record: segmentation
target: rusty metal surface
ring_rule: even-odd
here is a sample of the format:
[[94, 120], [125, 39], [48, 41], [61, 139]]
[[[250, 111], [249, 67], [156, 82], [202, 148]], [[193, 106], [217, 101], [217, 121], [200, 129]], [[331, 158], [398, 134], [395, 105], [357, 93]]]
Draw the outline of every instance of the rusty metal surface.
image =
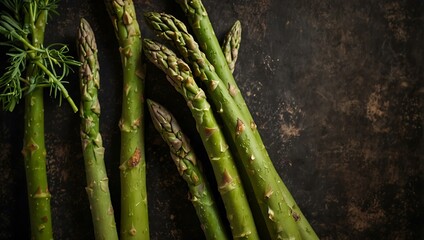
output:
[[[224, 1], [204, 0], [217, 34], [220, 39], [237, 18], [243, 23], [243, 34], [239, 60], [236, 66], [235, 76], [255, 119], [269, 153], [283, 179], [321, 239], [418, 239], [422, 237], [423, 221], [422, 210], [423, 136], [424, 22], [424, 5], [422, 1], [331, 1], [242, 0]], [[91, 217], [85, 191], [85, 176], [79, 136], [79, 118], [65, 103], [59, 109], [57, 101], [46, 98], [46, 139], [50, 188], [52, 194], [53, 222], [56, 239], [92, 239]], [[60, 15], [53, 17], [48, 26], [46, 41], [68, 43], [75, 55], [75, 38], [79, 17], [85, 17], [93, 27], [98, 41], [101, 70], [101, 84], [100, 99], [102, 107], [101, 128], [106, 149], [106, 159], [115, 211], [119, 213], [119, 136], [118, 123], [120, 115], [121, 85], [121, 66], [114, 33], [102, 1], [62, 0], [59, 6]], [[147, 179], [151, 235], [151, 239], [204, 239], [193, 208], [187, 198], [185, 183], [181, 180], [170, 158], [167, 148], [148, 120], [146, 134]], [[29, 239], [24, 167], [21, 156], [23, 113], [21, 105], [14, 113], [0, 113], [0, 239]], [[146, 96], [171, 109], [201, 156], [205, 154], [191, 118], [183, 100], [166, 81], [163, 74], [152, 65], [147, 64]], [[143, 11], [162, 11], [173, 14], [185, 22], [181, 9], [173, 1], [157, 0], [135, 1], [143, 36], [155, 38], [142, 19]], [[77, 73], [69, 78], [69, 91], [75, 100], [79, 101]], [[4, 63], [3, 47], [0, 59]]]

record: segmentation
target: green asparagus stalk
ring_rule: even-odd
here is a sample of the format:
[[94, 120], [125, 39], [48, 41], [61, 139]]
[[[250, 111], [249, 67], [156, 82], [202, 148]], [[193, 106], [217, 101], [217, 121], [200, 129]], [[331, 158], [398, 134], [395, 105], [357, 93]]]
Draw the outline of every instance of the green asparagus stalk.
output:
[[123, 90], [122, 113], [119, 125], [121, 132], [121, 163], [120, 167], [121, 173], [121, 239], [149, 239], [148, 210], [147, 203], [146, 180], [146, 171], [144, 137], [144, 90], [145, 70], [142, 61], [142, 45], [140, 28], [136, 18], [135, 6], [132, 0], [105, 0], [106, 6], [114, 27], [119, 46], [123, 68]]
[[22, 153], [23, 153], [25, 163], [30, 217], [32, 239], [44, 240], [53, 239], [51, 216], [51, 208], [50, 203], [51, 195], [48, 188], [48, 184], [46, 168], [46, 153], [44, 133], [44, 112], [43, 91], [41, 88], [33, 91], [25, 98], [25, 104], [24, 121], [25, 125], [24, 130], [24, 140]]
[[148, 13], [145, 15], [148, 23], [157, 33], [159, 36], [172, 42], [179, 51], [186, 61], [190, 63], [194, 71], [194, 76], [201, 80], [204, 84], [215, 106], [218, 110], [237, 150], [240, 157], [242, 166], [247, 173], [256, 198], [259, 204], [269, 232], [273, 239], [283, 239], [287, 238], [300, 239], [300, 234], [295, 221], [297, 219], [292, 213], [291, 209], [285, 200], [285, 197], [281, 190], [280, 183], [282, 182], [279, 176], [267, 154], [263, 153], [263, 144], [259, 143], [254, 133], [257, 129], [251, 125], [242, 114], [231, 95], [214, 70], [214, 67], [200, 50], [198, 45], [194, 39], [188, 32], [184, 24], [171, 15], [160, 13]]
[[190, 110], [196, 122], [197, 129], [210, 159], [221, 197], [223, 200], [234, 239], [259, 239], [252, 215], [245, 194], [240, 178], [231, 153], [229, 149], [224, 136], [215, 118], [210, 106], [202, 89], [198, 87], [193, 78], [190, 68], [185, 62], [178, 58], [174, 52], [162, 45], [146, 39], [144, 41], [144, 52], [149, 60], [160, 69], [167, 74], [167, 79], [185, 99]]
[[50, 202], [51, 196], [49, 191], [46, 167], [46, 152], [44, 130], [44, 111], [43, 92], [45, 87], [50, 88], [50, 95], [59, 95], [67, 100], [74, 111], [78, 110], [65, 88], [62, 81], [70, 71], [70, 65], [80, 65], [71, 56], [67, 56], [68, 49], [66, 45], [56, 44], [45, 47], [44, 37], [47, 20], [50, 12], [55, 11], [57, 1], [39, 0], [28, 1], [20, 0], [3, 0], [0, 16], [0, 34], [8, 38], [9, 42], [2, 44], [11, 48], [8, 53], [10, 66], [6, 67], [6, 71], [0, 78], [0, 101], [4, 110], [13, 111], [23, 96], [25, 101], [23, 148], [22, 152], [25, 165], [31, 234], [31, 239], [40, 240], [48, 240], [53, 239], [52, 218]]
[[[200, 46], [205, 53], [207, 57], [214, 67], [218, 75], [222, 81], [228, 88], [231, 94], [244, 117], [250, 124], [257, 140], [258, 144], [262, 145], [263, 154], [268, 155], [259, 133], [256, 129], [256, 125], [241, 93], [240, 92], [232, 73], [227, 65], [214, 31], [206, 10], [201, 0], [176, 0], [184, 11], [195, 35], [198, 41], [202, 43]], [[308, 239], [318, 239], [318, 237], [298, 206], [288, 189], [282, 181], [280, 181], [280, 187], [286, 201], [297, 220], [296, 220], [303, 238]]]
[[221, 47], [226, 61], [229, 68], [232, 74], [234, 72], [235, 66], [238, 57], [239, 47], [240, 49], [241, 35], [241, 24], [239, 20], [237, 20], [231, 28], [229, 32], [227, 34], [225, 38]]
[[114, 213], [109, 190], [108, 178], [104, 161], [104, 148], [102, 142], [102, 138], [99, 132], [99, 126], [100, 106], [98, 96], [98, 90], [100, 86], [99, 64], [97, 54], [98, 51], [93, 30], [87, 21], [82, 18], [79, 26], [77, 39], [78, 45], [78, 54], [82, 65], [80, 68], [80, 81], [81, 103], [80, 111], [81, 121], [81, 138], [86, 174], [87, 185], [86, 190], [90, 204], [95, 238], [97, 240], [117, 240], [118, 236], [115, 222]]
[[[24, 125], [24, 139], [22, 152], [24, 156], [27, 182], [31, 228], [31, 232], [32, 238], [42, 240], [53, 239], [52, 221], [50, 201], [51, 195], [48, 189], [48, 184], [46, 166], [46, 154], [44, 130], [44, 96], [42, 88], [38, 88], [28, 94], [25, 98]], [[33, 37], [32, 41], [36, 47], [44, 43], [44, 35], [48, 14], [46, 10], [40, 12], [37, 20], [32, 22], [28, 19], [25, 23], [33, 25]], [[38, 71], [34, 65], [29, 65], [27, 72], [27, 80], [38, 75]]]
[[164, 140], [169, 146], [171, 155], [177, 168], [179, 173], [186, 182], [188, 186], [190, 194], [190, 199], [195, 209], [205, 235], [207, 240], [222, 240], [229, 239], [226, 233], [224, 225], [222, 221], [211, 190], [206, 178], [203, 173], [200, 165], [187, 137], [185, 136], [175, 118], [169, 111], [159, 104], [151, 100], [147, 100], [148, 108], [153, 122], [156, 129], [160, 134]]

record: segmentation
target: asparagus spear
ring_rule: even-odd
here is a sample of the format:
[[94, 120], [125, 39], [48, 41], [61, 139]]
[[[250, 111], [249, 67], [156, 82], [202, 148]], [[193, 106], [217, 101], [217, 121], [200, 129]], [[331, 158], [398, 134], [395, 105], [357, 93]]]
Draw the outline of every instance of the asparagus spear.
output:
[[196, 122], [196, 126], [207, 152], [212, 165], [215, 177], [218, 184], [220, 194], [225, 206], [232, 233], [234, 239], [259, 239], [250, 209], [242, 184], [231, 153], [229, 149], [223, 134], [220, 129], [204, 93], [202, 89], [197, 86], [194, 80], [189, 66], [183, 61], [176, 56], [174, 52], [162, 45], [146, 39], [144, 41], [144, 51], [148, 59], [160, 69], [167, 74], [167, 79], [185, 99], [190, 110]]
[[240, 48], [241, 36], [241, 24], [239, 20], [237, 20], [231, 28], [229, 32], [227, 34], [225, 38], [221, 47], [226, 61], [231, 73], [233, 73], [238, 56], [239, 48]]
[[148, 13], [145, 15], [148, 23], [157, 33], [159, 36], [172, 42], [184, 57], [186, 61], [190, 63], [194, 70], [194, 75], [203, 82], [215, 106], [218, 110], [229, 133], [241, 159], [241, 165], [247, 173], [254, 191], [257, 200], [261, 208], [262, 213], [271, 236], [273, 239], [286, 238], [300, 239], [300, 234], [295, 222], [296, 218], [292, 216], [292, 211], [285, 201], [285, 197], [282, 192], [279, 185], [282, 181], [267, 154], [263, 154], [263, 144], [258, 142], [254, 133], [255, 128], [249, 127], [248, 122], [241, 112], [224, 84], [221, 82], [212, 65], [200, 50], [195, 40], [188, 32], [184, 24], [171, 15], [160, 13]]
[[177, 167], [179, 173], [188, 184], [190, 195], [190, 199], [195, 209], [201, 224], [201, 227], [205, 234], [206, 239], [210, 240], [214, 239], [219, 240], [229, 239], [226, 234], [224, 225], [221, 219], [211, 190], [206, 178], [204, 176], [201, 168], [197, 161], [197, 158], [190, 144], [188, 139], [181, 130], [179, 125], [172, 114], [169, 111], [159, 104], [151, 100], [147, 100], [148, 108], [153, 122], [156, 129], [160, 134], [164, 140], [169, 146], [172, 158]]
[[141, 57], [142, 45], [140, 28], [136, 18], [135, 6], [132, 0], [105, 0], [108, 12], [114, 27], [119, 46], [123, 68], [123, 90], [122, 113], [119, 125], [121, 132], [121, 152], [120, 156], [121, 184], [121, 239], [149, 239], [148, 210], [147, 203], [146, 180], [146, 171], [144, 137], [144, 89], [145, 71]]
[[63, 85], [62, 81], [70, 71], [70, 65], [80, 65], [67, 55], [68, 47], [62, 44], [55, 44], [44, 48], [44, 35], [47, 21], [50, 12], [55, 11], [56, 5], [52, 1], [42, 0], [25, 1], [21, 0], [4, 0], [0, 2], [3, 6], [0, 16], [0, 33], [11, 41], [2, 44], [11, 48], [8, 53], [10, 65], [6, 68], [6, 72], [0, 77], [0, 101], [4, 110], [13, 111], [23, 95], [25, 101], [23, 146], [22, 153], [24, 158], [31, 229], [31, 239], [40, 240], [51, 240], [53, 236], [50, 200], [51, 196], [48, 187], [48, 182], [46, 168], [46, 154], [44, 130], [44, 108], [43, 95], [44, 87], [50, 88], [50, 93], [66, 98], [73, 110], [77, 112], [77, 108]]
[[78, 54], [82, 65], [80, 68], [80, 80], [81, 102], [80, 112], [81, 120], [81, 139], [86, 173], [87, 185], [86, 189], [90, 205], [94, 230], [95, 239], [98, 240], [117, 240], [118, 236], [115, 221], [113, 208], [110, 196], [108, 180], [104, 160], [104, 148], [102, 142], [102, 138], [99, 132], [99, 126], [100, 106], [98, 96], [98, 90], [100, 86], [99, 64], [97, 56], [97, 46], [93, 30], [87, 21], [82, 18], [79, 26], [77, 39], [78, 43]]

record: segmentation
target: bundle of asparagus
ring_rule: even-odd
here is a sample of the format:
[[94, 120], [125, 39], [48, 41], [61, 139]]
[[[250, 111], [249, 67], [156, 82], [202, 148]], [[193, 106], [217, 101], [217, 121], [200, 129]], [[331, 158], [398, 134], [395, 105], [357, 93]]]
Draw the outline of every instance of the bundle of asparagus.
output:
[[[149, 13], [145, 14], [146, 21], [159, 37], [168, 41], [179, 51], [184, 60], [178, 59], [175, 54], [164, 46], [150, 41], [145, 41], [145, 53], [149, 59], [153, 63], [166, 73], [169, 81], [186, 99], [195, 119], [205, 114], [205, 105], [195, 106], [199, 98], [206, 99], [202, 92], [198, 90], [190, 72], [186, 72], [189, 65], [193, 70], [193, 77], [200, 82], [207, 92], [208, 98], [212, 100], [215, 110], [223, 121], [230, 145], [234, 147], [234, 152], [240, 173], [245, 174], [249, 182], [244, 185], [252, 188], [254, 196], [250, 199], [256, 199], [256, 203], [259, 207], [263, 220], [266, 224], [271, 239], [319, 239], [298, 207], [293, 198], [281, 179], [272, 162], [261, 139], [251, 115], [232, 75], [232, 63], [227, 60], [216, 38], [204, 7], [200, 0], [184, 1], [178, 1], [185, 12], [199, 43], [191, 36], [183, 23], [171, 15], [163, 13]], [[239, 235], [233, 231], [233, 238], [256, 236], [248, 234]], [[215, 173], [218, 186], [222, 177]], [[227, 208], [228, 220], [232, 219]], [[200, 50], [199, 45], [203, 47], [205, 53]], [[213, 154], [209, 160], [214, 161]], [[202, 137], [202, 130], [198, 131]]]

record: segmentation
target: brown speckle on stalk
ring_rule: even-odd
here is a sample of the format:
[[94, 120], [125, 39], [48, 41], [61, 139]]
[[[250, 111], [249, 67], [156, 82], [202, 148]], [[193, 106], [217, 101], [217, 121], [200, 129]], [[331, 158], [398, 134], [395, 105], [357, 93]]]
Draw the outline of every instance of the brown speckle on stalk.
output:
[[132, 127], [135, 128], [139, 128], [141, 123], [141, 118], [140, 117], [136, 119], [135, 119], [132, 124]]
[[220, 193], [227, 192], [234, 189], [233, 183], [233, 179], [230, 174], [229, 174], [227, 170], [225, 170], [222, 177], [222, 181], [219, 187], [219, 191], [222, 192]]
[[273, 191], [270, 187], [265, 193], [265, 198], [268, 199], [271, 197], [274, 192]]
[[210, 83], [210, 88], [211, 90], [215, 90], [217, 87], [219, 83], [219, 81], [213, 80], [211, 80]]
[[33, 196], [35, 198], [46, 198], [50, 197], [50, 193], [49, 192], [47, 188], [45, 192], [42, 192], [44, 191], [40, 188], [42, 187], [38, 187], [35, 192]]
[[128, 161], [128, 163], [127, 163], [129, 167], [135, 167], [140, 163], [141, 159], [141, 153], [139, 149], [140, 148], [136, 148], [133, 154]]
[[228, 84], [228, 90], [231, 96], [234, 97], [238, 94], [239, 91], [238, 90], [236, 86], [231, 84]]
[[39, 147], [35, 142], [31, 140], [30, 143], [27, 144], [26, 149], [26, 150], [30, 152], [31, 156], [37, 149], [38, 151]]
[[48, 222], [49, 219], [48, 216], [43, 216], [41, 219], [41, 221], [45, 223]]
[[237, 118], [236, 133], [237, 136], [241, 134], [241, 132], [242, 134], [245, 128], [245, 126], [242, 120], [238, 119]]
[[108, 215], [113, 215], [114, 213], [113, 207], [114, 206], [110, 205], [107, 212]]
[[137, 232], [137, 231], [133, 225], [132, 227], [129, 231], [129, 233], [131, 236], [135, 236]]
[[296, 223], [297, 222], [300, 220], [301, 216], [296, 212], [292, 210], [291, 211], [292, 216]]
[[38, 187], [35, 192], [34, 195], [34, 196], [38, 196], [42, 194], [42, 192], [41, 187]]
[[197, 174], [193, 173], [192, 175], [191, 173], [191, 179], [195, 185], [196, 184], [199, 182], [199, 178]]
[[205, 134], [206, 138], [208, 138], [214, 134], [218, 129], [216, 128], [205, 128]]
[[228, 184], [232, 182], [233, 180], [233, 179], [230, 174], [229, 174], [227, 170], [225, 170], [223, 176], [223, 182], [224, 184]]

